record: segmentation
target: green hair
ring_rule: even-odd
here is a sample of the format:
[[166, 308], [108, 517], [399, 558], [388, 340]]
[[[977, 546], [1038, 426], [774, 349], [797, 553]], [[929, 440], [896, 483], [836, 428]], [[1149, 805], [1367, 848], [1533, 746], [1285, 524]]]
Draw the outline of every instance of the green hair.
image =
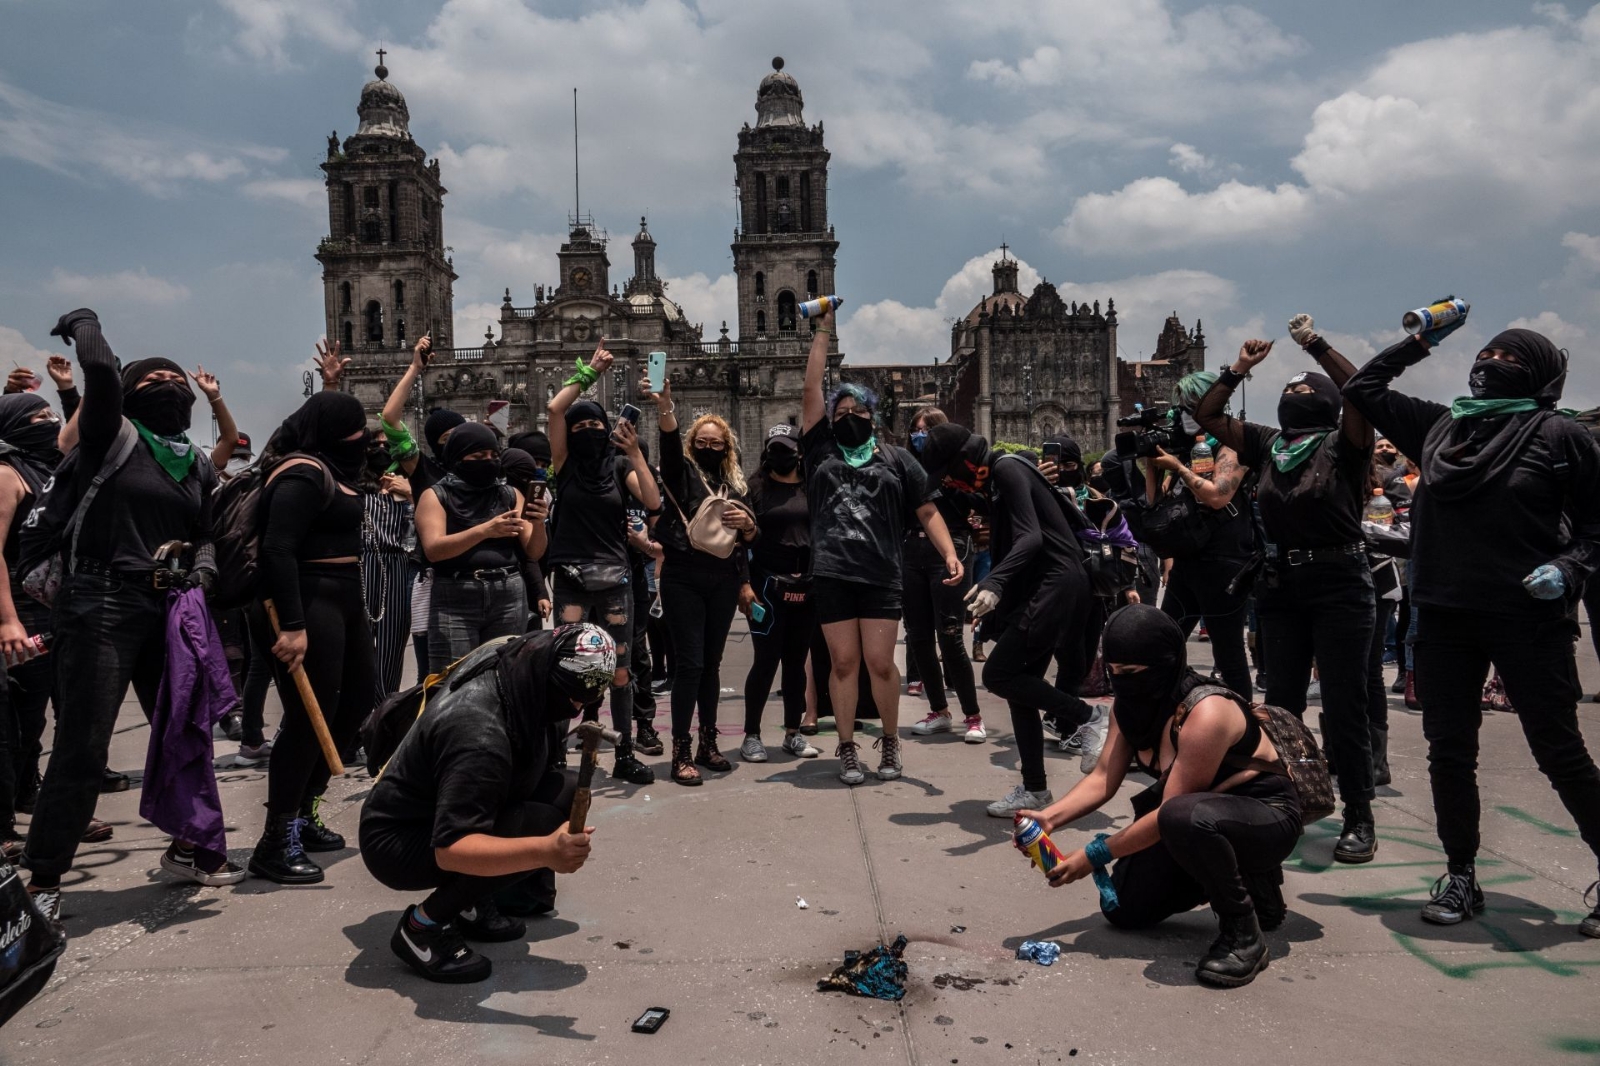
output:
[[1192, 410], [1197, 407], [1200, 400], [1218, 380], [1218, 374], [1213, 371], [1199, 371], [1182, 377], [1173, 388], [1171, 395], [1171, 401], [1174, 405]]

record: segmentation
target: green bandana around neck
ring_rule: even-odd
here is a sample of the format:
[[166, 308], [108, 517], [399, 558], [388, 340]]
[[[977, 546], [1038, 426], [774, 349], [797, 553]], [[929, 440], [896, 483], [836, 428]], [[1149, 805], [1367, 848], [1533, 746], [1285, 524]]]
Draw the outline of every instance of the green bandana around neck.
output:
[[845, 461], [854, 468], [860, 468], [870, 460], [876, 447], [876, 438], [875, 434], [861, 445], [853, 448], [836, 443]]
[[1458, 420], [1465, 418], [1484, 417], [1493, 417], [1537, 410], [1539, 406], [1538, 401], [1532, 398], [1514, 398], [1482, 399], [1466, 397], [1457, 397], [1451, 405], [1452, 418]]
[[1279, 472], [1289, 472], [1303, 464], [1329, 435], [1329, 430], [1302, 435], [1290, 441], [1282, 434], [1272, 443], [1272, 459]]
[[142, 439], [147, 443], [159, 464], [177, 482], [182, 482], [193, 466], [198, 452], [185, 435], [181, 434], [173, 437], [163, 437], [154, 433], [137, 420], [131, 420]]

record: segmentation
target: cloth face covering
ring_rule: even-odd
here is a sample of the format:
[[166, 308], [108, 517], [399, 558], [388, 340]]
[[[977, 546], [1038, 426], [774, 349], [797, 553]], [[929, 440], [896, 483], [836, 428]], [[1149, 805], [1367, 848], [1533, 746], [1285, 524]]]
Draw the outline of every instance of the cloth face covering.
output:
[[1530, 397], [1532, 377], [1528, 367], [1508, 361], [1490, 358], [1477, 360], [1469, 375], [1469, 389], [1473, 399], [1487, 399], [1500, 400], [1525, 398]]
[[369, 443], [365, 432], [353, 439], [348, 439], [352, 433], [365, 430], [366, 416], [361, 402], [352, 394], [333, 391], [323, 391], [315, 394], [281, 424], [269, 446], [276, 453], [303, 452], [315, 456], [327, 465], [339, 481], [353, 487], [358, 483], [366, 464]]
[[158, 437], [176, 437], [190, 428], [194, 394], [186, 380], [154, 382], [139, 388], [139, 383], [150, 373], [161, 369], [184, 375], [183, 369], [171, 360], [159, 356], [133, 362], [122, 370], [124, 415], [140, 423]]
[[1284, 434], [1290, 436], [1333, 431], [1339, 428], [1342, 399], [1339, 389], [1327, 376], [1312, 372], [1302, 372], [1289, 380], [1288, 389], [1303, 384], [1313, 389], [1310, 393], [1286, 392], [1280, 397], [1278, 412], [1279, 424]]
[[1112, 712], [1120, 730], [1138, 751], [1159, 751], [1163, 728], [1175, 713], [1184, 692], [1184, 683], [1188, 675], [1184, 635], [1177, 623], [1158, 608], [1137, 603], [1118, 610], [1109, 617], [1103, 633], [1103, 654], [1106, 664], [1143, 665], [1146, 669], [1133, 673], [1112, 673], [1110, 679], [1114, 697]]
[[9, 456], [26, 483], [29, 491], [37, 496], [63, 457], [57, 447], [60, 425], [57, 421], [35, 423], [30, 420], [39, 410], [48, 408], [48, 403], [35, 393], [0, 394], [0, 441], [10, 449], [0, 448], [0, 454]]
[[710, 476], [720, 478], [722, 471], [723, 460], [725, 453], [714, 449], [695, 446], [691, 448], [692, 457], [703, 473]]
[[456, 427], [465, 423], [465, 418], [456, 412], [445, 409], [439, 409], [430, 413], [424, 423], [424, 436], [432, 455], [438, 460], [443, 461], [443, 446], [442, 438]]
[[799, 453], [791, 447], [781, 446], [774, 446], [767, 449], [766, 464], [771, 471], [780, 475], [786, 476], [792, 473], [799, 467]]
[[841, 447], [848, 449], [859, 448], [870, 440], [874, 435], [871, 417], [855, 414], [848, 414], [834, 420], [832, 424], [834, 437]]
[[[567, 431], [568, 459], [574, 466], [578, 482], [588, 492], [595, 495], [603, 495], [611, 491], [616, 448], [610, 439], [611, 423], [604, 409], [594, 401], [580, 400], [568, 408], [565, 417]], [[604, 428], [577, 430], [573, 428], [578, 422], [599, 419]]]

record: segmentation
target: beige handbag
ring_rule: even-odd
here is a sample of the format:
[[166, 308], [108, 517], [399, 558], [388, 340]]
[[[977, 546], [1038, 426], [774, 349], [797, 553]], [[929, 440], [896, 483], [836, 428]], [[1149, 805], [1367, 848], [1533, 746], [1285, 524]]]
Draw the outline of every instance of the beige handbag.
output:
[[[754, 514], [748, 506], [727, 496], [725, 488], [713, 491], [706, 485], [709, 494], [701, 503], [692, 519], [686, 516], [669, 488], [667, 494], [684, 523], [692, 548], [724, 560], [730, 557], [738, 545], [739, 531], [723, 524], [722, 515], [728, 507], [744, 510], [754, 521]], [[704, 479], [697, 469], [696, 475]]]

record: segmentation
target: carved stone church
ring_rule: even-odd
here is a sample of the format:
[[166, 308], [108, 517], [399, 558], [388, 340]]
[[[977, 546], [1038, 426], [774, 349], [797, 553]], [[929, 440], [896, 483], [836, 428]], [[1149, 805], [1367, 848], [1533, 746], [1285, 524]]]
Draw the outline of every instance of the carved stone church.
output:
[[[625, 281], [613, 280], [608, 237], [587, 214], [568, 216], [568, 240], [558, 249], [558, 281], [525, 285], [522, 305], [507, 286], [497, 323], [478, 346], [457, 346], [451, 331], [454, 271], [443, 236], [441, 169], [411, 137], [406, 99], [391, 81], [380, 51], [375, 76], [360, 92], [358, 132], [342, 141], [330, 134], [324, 163], [330, 227], [315, 256], [323, 266], [326, 330], [351, 359], [346, 385], [375, 416], [408, 364], [416, 337], [431, 331], [435, 355], [406, 408], [415, 432], [427, 411], [442, 405], [479, 421], [504, 400], [511, 432], [545, 424], [545, 404], [602, 336], [617, 361], [589, 394], [614, 412], [627, 401], [648, 408], [634, 393], [650, 351], [665, 351], [682, 422], [706, 411], [725, 415], [745, 443], [750, 466], [768, 425], [798, 422], [811, 327], [797, 313], [798, 302], [833, 291], [838, 244], [828, 214], [828, 153], [822, 124], [805, 124], [801, 89], [779, 58], [756, 90], [756, 124], [741, 127], [734, 159], [740, 218], [732, 246], [737, 288], [736, 334], [724, 323], [711, 341], [670, 297], [655, 268], [656, 243], [643, 216], [632, 240], [633, 272]], [[1033, 445], [1064, 429], [1093, 451], [1109, 445], [1117, 416], [1164, 399], [1179, 376], [1204, 366], [1204, 336], [1170, 317], [1153, 360], [1133, 363], [1118, 359], [1116, 307], [1065, 302], [1047, 281], [1026, 296], [1018, 290], [1018, 264], [1003, 251], [994, 268], [994, 291], [952, 326], [950, 360], [933, 365], [849, 366], [843, 376], [872, 385], [883, 398], [882, 416], [897, 435], [915, 407], [933, 402], [989, 438]], [[838, 381], [842, 357], [833, 337], [828, 382]]]

